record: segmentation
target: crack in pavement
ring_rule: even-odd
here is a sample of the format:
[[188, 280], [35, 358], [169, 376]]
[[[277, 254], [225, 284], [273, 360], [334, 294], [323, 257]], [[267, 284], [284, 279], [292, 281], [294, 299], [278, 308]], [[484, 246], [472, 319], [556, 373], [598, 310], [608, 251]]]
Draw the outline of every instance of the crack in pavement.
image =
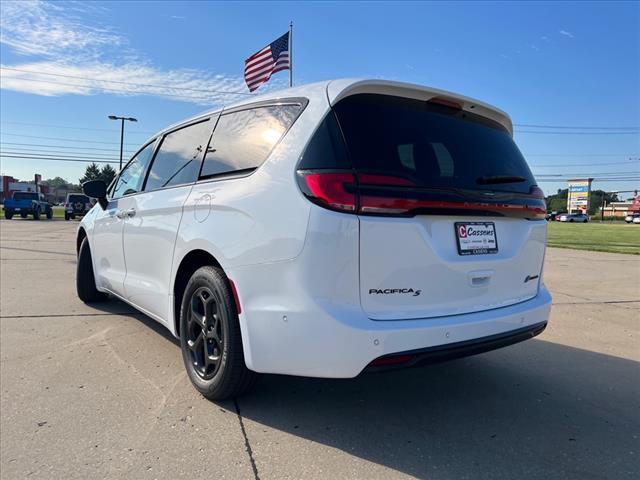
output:
[[71, 256], [76, 257], [76, 254], [74, 253], [56, 252], [43, 250], [29, 249], [12, 247], [0, 246], [1, 249], [9, 250], [22, 251], [38, 253], [43, 253], [47, 254], [58, 255]]
[[640, 303], [640, 299], [636, 300], [622, 300], [600, 301], [593, 301], [571, 302], [560, 302], [554, 303], [551, 305], [578, 305], [601, 304], [615, 304], [636, 303]]
[[135, 315], [146, 316], [142, 313], [134, 310], [117, 312], [107, 313], [87, 313], [65, 314], [48, 314], [16, 315], [10, 315], [4, 316], [0, 315], [0, 319], [11, 319], [34, 318], [54, 318], [71, 317], [94, 316], [108, 316], [131, 315]]
[[253, 453], [248, 437], [241, 414], [237, 398], [233, 397], [233, 401], [240, 426], [242, 434], [244, 438], [246, 451], [249, 457], [255, 480], [260, 480], [260, 479], [256, 463], [254, 458]]

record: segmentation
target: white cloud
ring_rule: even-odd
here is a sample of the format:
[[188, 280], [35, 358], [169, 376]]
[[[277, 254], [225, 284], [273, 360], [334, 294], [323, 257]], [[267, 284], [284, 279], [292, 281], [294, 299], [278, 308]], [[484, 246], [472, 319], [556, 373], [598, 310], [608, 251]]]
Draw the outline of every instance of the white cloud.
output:
[[[34, 94], [50, 96], [71, 94], [80, 95], [92, 95], [100, 93], [119, 95], [150, 95], [207, 105], [226, 103], [240, 99], [242, 95], [229, 95], [219, 92], [244, 92], [248, 93], [242, 77], [238, 75], [215, 74], [191, 68], [167, 70], [157, 67], [129, 46], [128, 40], [112, 29], [102, 25], [93, 19], [104, 13], [104, 9], [88, 4], [72, 2], [51, 4], [38, 1], [22, 2], [2, 2], [0, 26], [0, 42], [9, 47], [17, 54], [32, 57], [31, 61], [15, 64], [1, 64], [0, 88]], [[264, 91], [284, 86], [284, 81], [272, 81]]]
[[71, 50], [85, 60], [99, 55], [102, 48], [107, 47], [121, 47], [127, 42], [124, 38], [114, 33], [108, 28], [83, 24], [77, 14], [79, 9], [78, 5], [74, 3], [66, 4], [54, 4], [46, 3], [35, 0], [29, 0], [24, 2], [12, 1], [2, 2], [0, 21], [0, 42], [12, 48], [16, 53], [24, 55], [38, 55], [50, 57], [68, 54]]
[[549, 42], [550, 41], [548, 37], [547, 36], [544, 36], [540, 37], [540, 39], [546, 42]]
[[559, 33], [562, 35], [566, 36], [570, 38], [575, 38], [573, 34], [571, 32], [564, 30], [559, 30]]

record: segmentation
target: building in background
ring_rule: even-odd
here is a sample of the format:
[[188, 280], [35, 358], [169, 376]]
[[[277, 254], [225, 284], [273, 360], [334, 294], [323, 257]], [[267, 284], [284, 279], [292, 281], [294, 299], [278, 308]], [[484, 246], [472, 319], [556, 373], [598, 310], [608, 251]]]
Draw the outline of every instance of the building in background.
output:
[[[23, 182], [11, 176], [0, 176], [0, 201], [4, 202], [5, 199], [12, 197], [13, 193], [18, 192], [36, 192], [36, 186], [34, 182]], [[46, 185], [40, 185], [40, 192], [48, 196], [50, 192], [50, 188]]]

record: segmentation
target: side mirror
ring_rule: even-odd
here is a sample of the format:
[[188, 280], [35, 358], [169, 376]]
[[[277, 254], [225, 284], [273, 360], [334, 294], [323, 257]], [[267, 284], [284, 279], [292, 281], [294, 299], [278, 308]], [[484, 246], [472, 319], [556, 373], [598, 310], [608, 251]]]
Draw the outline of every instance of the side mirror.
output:
[[94, 180], [86, 182], [82, 185], [84, 194], [92, 198], [96, 198], [102, 209], [106, 210], [108, 203], [106, 198], [107, 192], [107, 186], [105, 182], [101, 180]]

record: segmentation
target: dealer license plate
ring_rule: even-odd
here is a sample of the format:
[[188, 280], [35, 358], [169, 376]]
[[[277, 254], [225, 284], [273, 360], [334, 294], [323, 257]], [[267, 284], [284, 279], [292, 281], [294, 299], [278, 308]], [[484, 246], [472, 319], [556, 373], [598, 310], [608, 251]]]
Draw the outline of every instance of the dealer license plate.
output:
[[468, 255], [491, 254], [498, 252], [498, 247], [495, 226], [494, 222], [454, 222], [457, 242], [457, 247], [459, 255]]

